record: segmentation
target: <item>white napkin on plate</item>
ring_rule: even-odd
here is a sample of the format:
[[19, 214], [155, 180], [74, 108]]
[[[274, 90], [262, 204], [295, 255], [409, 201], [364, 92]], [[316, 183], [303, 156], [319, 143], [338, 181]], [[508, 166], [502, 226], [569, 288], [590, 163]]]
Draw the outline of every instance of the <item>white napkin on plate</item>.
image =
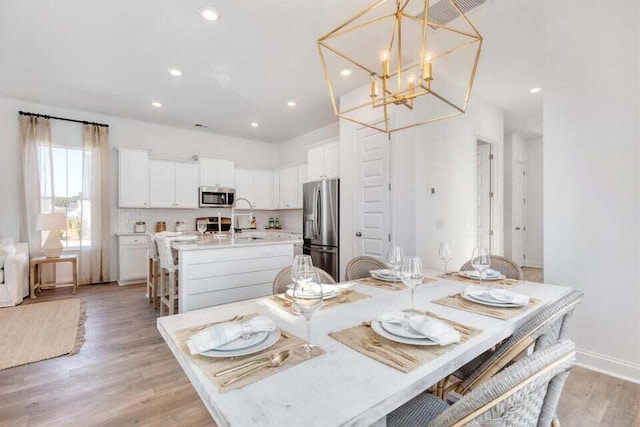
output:
[[409, 314], [402, 312], [388, 312], [378, 317], [376, 321], [400, 324], [407, 322], [414, 331], [433, 341], [442, 346], [454, 343], [459, 342], [461, 338], [460, 333], [450, 325], [437, 319], [423, 315], [417, 314]]
[[[502, 274], [498, 271], [492, 269], [488, 269], [484, 272], [483, 277], [491, 278], [500, 277]], [[468, 270], [463, 272], [466, 274], [466, 275], [479, 278], [480, 276], [477, 270]]]
[[191, 354], [199, 354], [219, 347], [237, 339], [243, 335], [258, 332], [275, 330], [276, 326], [272, 319], [262, 316], [257, 316], [247, 321], [223, 323], [201, 331], [191, 336], [187, 342]]
[[464, 290], [464, 294], [477, 299], [485, 299], [492, 300], [498, 303], [509, 303], [523, 306], [529, 303], [529, 296], [498, 288], [491, 288], [482, 286], [470, 285]]

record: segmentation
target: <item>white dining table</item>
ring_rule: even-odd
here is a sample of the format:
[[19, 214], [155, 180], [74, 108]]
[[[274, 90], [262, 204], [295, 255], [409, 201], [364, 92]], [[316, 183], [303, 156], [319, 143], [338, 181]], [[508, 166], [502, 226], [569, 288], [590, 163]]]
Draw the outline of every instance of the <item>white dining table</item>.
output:
[[[526, 282], [512, 286], [508, 289], [542, 300], [526, 312], [507, 321], [435, 304], [431, 301], [462, 291], [469, 284], [451, 279], [439, 279], [432, 283], [421, 285], [415, 291], [415, 309], [433, 312], [439, 316], [479, 329], [481, 333], [456, 346], [446, 353], [408, 373], [402, 372], [358, 352], [330, 337], [328, 333], [342, 330], [375, 318], [385, 312], [405, 309], [410, 306], [410, 290], [395, 291], [359, 284], [354, 285], [357, 290], [372, 297], [319, 311], [313, 317], [311, 323], [311, 341], [326, 351], [323, 355], [304, 362], [233, 391], [221, 392], [179, 348], [176, 331], [242, 314], [259, 313], [274, 320], [278, 326], [302, 338], [307, 337], [304, 317], [292, 315], [263, 298], [212, 307], [158, 319], [156, 326], [218, 426], [278, 426], [354, 426], [385, 425], [385, 416], [435, 383], [510, 335], [544, 306], [556, 300], [572, 289], [566, 287]], [[427, 271], [427, 276], [434, 277], [442, 272]]]

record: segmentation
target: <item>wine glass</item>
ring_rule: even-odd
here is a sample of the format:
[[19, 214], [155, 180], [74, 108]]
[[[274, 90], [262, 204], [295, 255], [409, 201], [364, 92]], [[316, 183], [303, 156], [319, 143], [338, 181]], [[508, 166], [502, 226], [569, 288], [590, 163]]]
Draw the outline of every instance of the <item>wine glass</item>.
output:
[[447, 265], [449, 261], [453, 258], [454, 254], [450, 246], [450, 242], [442, 242], [439, 247], [439, 255], [441, 259], [444, 263], [444, 274], [447, 275]]
[[476, 271], [478, 272], [479, 276], [480, 284], [482, 284], [482, 280], [484, 272], [490, 267], [491, 261], [489, 253], [487, 249], [482, 247], [476, 247], [473, 251], [471, 260], [471, 264]]
[[414, 305], [414, 295], [416, 287], [423, 282], [424, 275], [421, 260], [418, 256], [410, 256], [409, 257], [405, 257], [402, 263], [401, 274], [402, 282], [411, 289], [411, 309], [404, 311], [412, 312], [416, 312]]
[[298, 275], [304, 273], [309, 274], [314, 272], [313, 266], [312, 259], [310, 255], [296, 255], [294, 258], [291, 269], [290, 276], [293, 284], [295, 282]]
[[197, 224], [197, 229], [201, 234], [201, 243], [204, 244], [204, 234], [207, 229], [207, 225], [205, 222], [201, 221], [200, 220]]
[[292, 294], [293, 303], [294, 309], [305, 317], [307, 328], [307, 342], [295, 350], [295, 353], [306, 358], [320, 354], [320, 348], [311, 344], [310, 333], [310, 321], [313, 314], [322, 307], [323, 299], [323, 292], [319, 274], [314, 271], [312, 272], [305, 272], [299, 273], [296, 277]]
[[403, 251], [401, 247], [397, 246], [393, 246], [389, 248], [387, 256], [387, 263], [394, 273], [394, 277], [393, 279], [395, 284], [398, 275], [398, 271], [402, 265], [403, 259]]

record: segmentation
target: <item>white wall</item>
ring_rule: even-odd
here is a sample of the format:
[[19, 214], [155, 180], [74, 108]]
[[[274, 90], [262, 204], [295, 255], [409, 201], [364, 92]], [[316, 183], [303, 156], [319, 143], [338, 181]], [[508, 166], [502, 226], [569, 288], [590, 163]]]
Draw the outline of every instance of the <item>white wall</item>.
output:
[[[514, 210], [515, 190], [514, 178], [515, 174], [515, 163], [519, 161], [524, 163], [526, 168], [527, 157], [526, 142], [518, 133], [509, 133], [505, 135], [504, 178], [504, 253], [507, 258], [515, 259], [514, 249], [515, 245], [514, 239], [515, 235], [515, 214]], [[526, 246], [527, 235], [525, 233], [525, 244]]]
[[544, 259], [544, 247], [543, 243], [544, 237], [543, 200], [543, 138], [534, 138], [532, 139], [527, 139], [525, 144], [526, 150], [526, 181], [527, 191], [525, 208], [526, 210], [526, 231], [525, 252], [526, 256], [525, 263], [526, 266], [537, 267], [542, 268]]
[[[187, 159], [196, 154], [205, 155], [225, 159], [237, 160], [237, 167], [273, 168], [277, 167], [277, 149], [276, 145], [202, 132], [170, 127], [87, 112], [0, 97], [0, 233], [19, 238], [20, 223], [19, 194], [18, 176], [20, 171], [18, 110], [110, 124], [110, 145], [151, 148], [151, 156], [181, 159]], [[117, 153], [112, 149], [111, 156], [111, 225], [113, 234], [112, 243], [111, 271], [113, 280], [117, 279], [117, 247], [115, 235], [119, 227], [117, 200]], [[81, 124], [74, 126], [67, 123], [53, 120], [51, 125], [55, 143], [58, 139], [75, 140], [82, 132]]]
[[546, 282], [574, 287], [585, 293], [584, 303], [576, 309], [570, 334], [580, 348], [578, 361], [589, 366], [640, 381], [640, 138], [639, 120], [640, 116], [640, 3], [629, 1], [566, 0], [561, 2], [544, 2], [544, 19], [540, 31], [545, 35], [544, 116], [544, 261]]
[[278, 166], [288, 166], [307, 162], [307, 151], [309, 146], [334, 138], [339, 137], [339, 123], [336, 119], [336, 122], [325, 126], [287, 141], [281, 143], [277, 145], [277, 152]]

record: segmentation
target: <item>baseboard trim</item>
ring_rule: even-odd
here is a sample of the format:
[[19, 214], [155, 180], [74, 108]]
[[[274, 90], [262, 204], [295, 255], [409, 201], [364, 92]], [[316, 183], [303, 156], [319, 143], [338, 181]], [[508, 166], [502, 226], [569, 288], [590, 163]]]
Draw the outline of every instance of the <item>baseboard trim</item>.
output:
[[542, 270], [543, 266], [543, 263], [541, 262], [529, 260], [527, 260], [524, 266], [524, 267], [541, 268]]
[[577, 365], [585, 368], [591, 370], [632, 382], [640, 384], [640, 365], [619, 359], [614, 358], [604, 355], [585, 350], [576, 349], [577, 357]]

